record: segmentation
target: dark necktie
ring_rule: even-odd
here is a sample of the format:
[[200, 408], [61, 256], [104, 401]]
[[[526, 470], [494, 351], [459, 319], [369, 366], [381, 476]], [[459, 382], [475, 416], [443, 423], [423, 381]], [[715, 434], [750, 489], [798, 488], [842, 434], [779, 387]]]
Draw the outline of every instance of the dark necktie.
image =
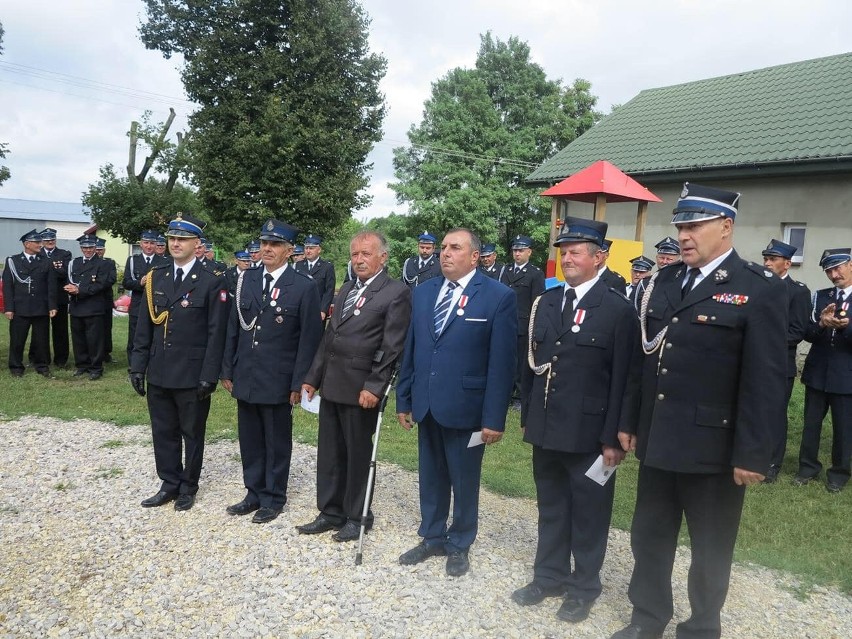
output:
[[356, 280], [356, 284], [351, 290], [345, 299], [341, 317], [347, 317], [349, 312], [352, 308], [355, 303], [359, 291], [363, 285], [360, 280]]
[[266, 272], [265, 276], [265, 280], [262, 297], [263, 301], [267, 301], [266, 300], [269, 294], [271, 285], [273, 278], [272, 274]]
[[572, 288], [567, 288], [564, 297], [564, 305], [562, 311], [562, 323], [564, 328], [570, 328], [574, 323], [574, 303], [576, 299], [576, 291]]
[[421, 270], [424, 268], [425, 264], [426, 263], [422, 260], [420, 260], [419, 263], [419, 270]]
[[701, 270], [697, 268], [689, 268], [687, 271], [685, 283], [682, 288], [682, 300], [691, 291], [695, 283], [697, 277]]
[[176, 292], [179, 288], [183, 280], [183, 269], [179, 267], [176, 270], [174, 282], [174, 289]]
[[459, 285], [455, 282], [449, 281], [447, 285], [447, 289], [443, 297], [440, 302], [436, 307], [434, 313], [434, 333], [436, 338], [440, 335], [453, 300], [453, 291]]
[[145, 257], [145, 259], [146, 265], [150, 266], [151, 262], [151, 258], [149, 257]]

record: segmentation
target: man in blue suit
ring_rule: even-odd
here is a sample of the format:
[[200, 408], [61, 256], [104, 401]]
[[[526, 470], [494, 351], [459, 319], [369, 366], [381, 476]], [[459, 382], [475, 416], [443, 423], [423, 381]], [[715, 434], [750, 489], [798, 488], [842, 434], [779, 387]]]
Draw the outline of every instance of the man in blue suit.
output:
[[[419, 424], [418, 437], [421, 524], [418, 533], [423, 539], [420, 544], [399, 557], [402, 565], [417, 564], [432, 556], [447, 555], [446, 571], [449, 576], [461, 576], [469, 570], [468, 549], [476, 537], [480, 475], [484, 445], [468, 446], [472, 436], [481, 437], [482, 444], [490, 444], [501, 440], [512, 389], [516, 355], [517, 321], [517, 300], [512, 290], [477, 271], [481, 241], [467, 229], [454, 229], [447, 233], [442, 243], [441, 264], [442, 277], [428, 280], [413, 290], [412, 317], [403, 354], [397, 393], [398, 421], [409, 430], [415, 421]], [[447, 527], [451, 493], [453, 498], [452, 526]]]

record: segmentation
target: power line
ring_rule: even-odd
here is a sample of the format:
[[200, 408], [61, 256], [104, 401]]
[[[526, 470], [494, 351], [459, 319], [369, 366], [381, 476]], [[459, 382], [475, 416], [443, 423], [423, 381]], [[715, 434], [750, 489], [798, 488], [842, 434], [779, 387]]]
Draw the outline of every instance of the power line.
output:
[[533, 169], [537, 168], [539, 164], [533, 163], [502, 157], [474, 153], [428, 145], [417, 144], [388, 139], [381, 142], [391, 144], [393, 143], [402, 144], [440, 156], [453, 157], [478, 161], [485, 161], [497, 164], [502, 164], [512, 168]]

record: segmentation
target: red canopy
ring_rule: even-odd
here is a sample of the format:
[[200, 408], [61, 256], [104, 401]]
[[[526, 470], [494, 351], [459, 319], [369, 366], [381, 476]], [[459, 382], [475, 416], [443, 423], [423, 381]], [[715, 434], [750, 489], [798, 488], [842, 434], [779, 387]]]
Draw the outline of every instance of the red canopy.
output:
[[661, 202], [662, 200], [636, 181], [628, 176], [608, 161], [601, 160], [594, 163], [541, 193], [542, 196], [564, 197], [570, 200], [591, 203], [595, 203], [599, 195], [606, 195], [606, 202]]

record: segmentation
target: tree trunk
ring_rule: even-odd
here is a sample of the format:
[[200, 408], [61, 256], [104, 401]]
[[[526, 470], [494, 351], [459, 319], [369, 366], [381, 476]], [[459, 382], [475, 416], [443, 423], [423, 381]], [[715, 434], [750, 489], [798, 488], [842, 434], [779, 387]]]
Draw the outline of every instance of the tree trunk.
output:
[[136, 177], [137, 183], [143, 184], [146, 177], [161, 149], [167, 134], [176, 116], [175, 110], [171, 107], [169, 116], [164, 124], [157, 141], [153, 148], [150, 156], [146, 157], [145, 163], [141, 171]]

